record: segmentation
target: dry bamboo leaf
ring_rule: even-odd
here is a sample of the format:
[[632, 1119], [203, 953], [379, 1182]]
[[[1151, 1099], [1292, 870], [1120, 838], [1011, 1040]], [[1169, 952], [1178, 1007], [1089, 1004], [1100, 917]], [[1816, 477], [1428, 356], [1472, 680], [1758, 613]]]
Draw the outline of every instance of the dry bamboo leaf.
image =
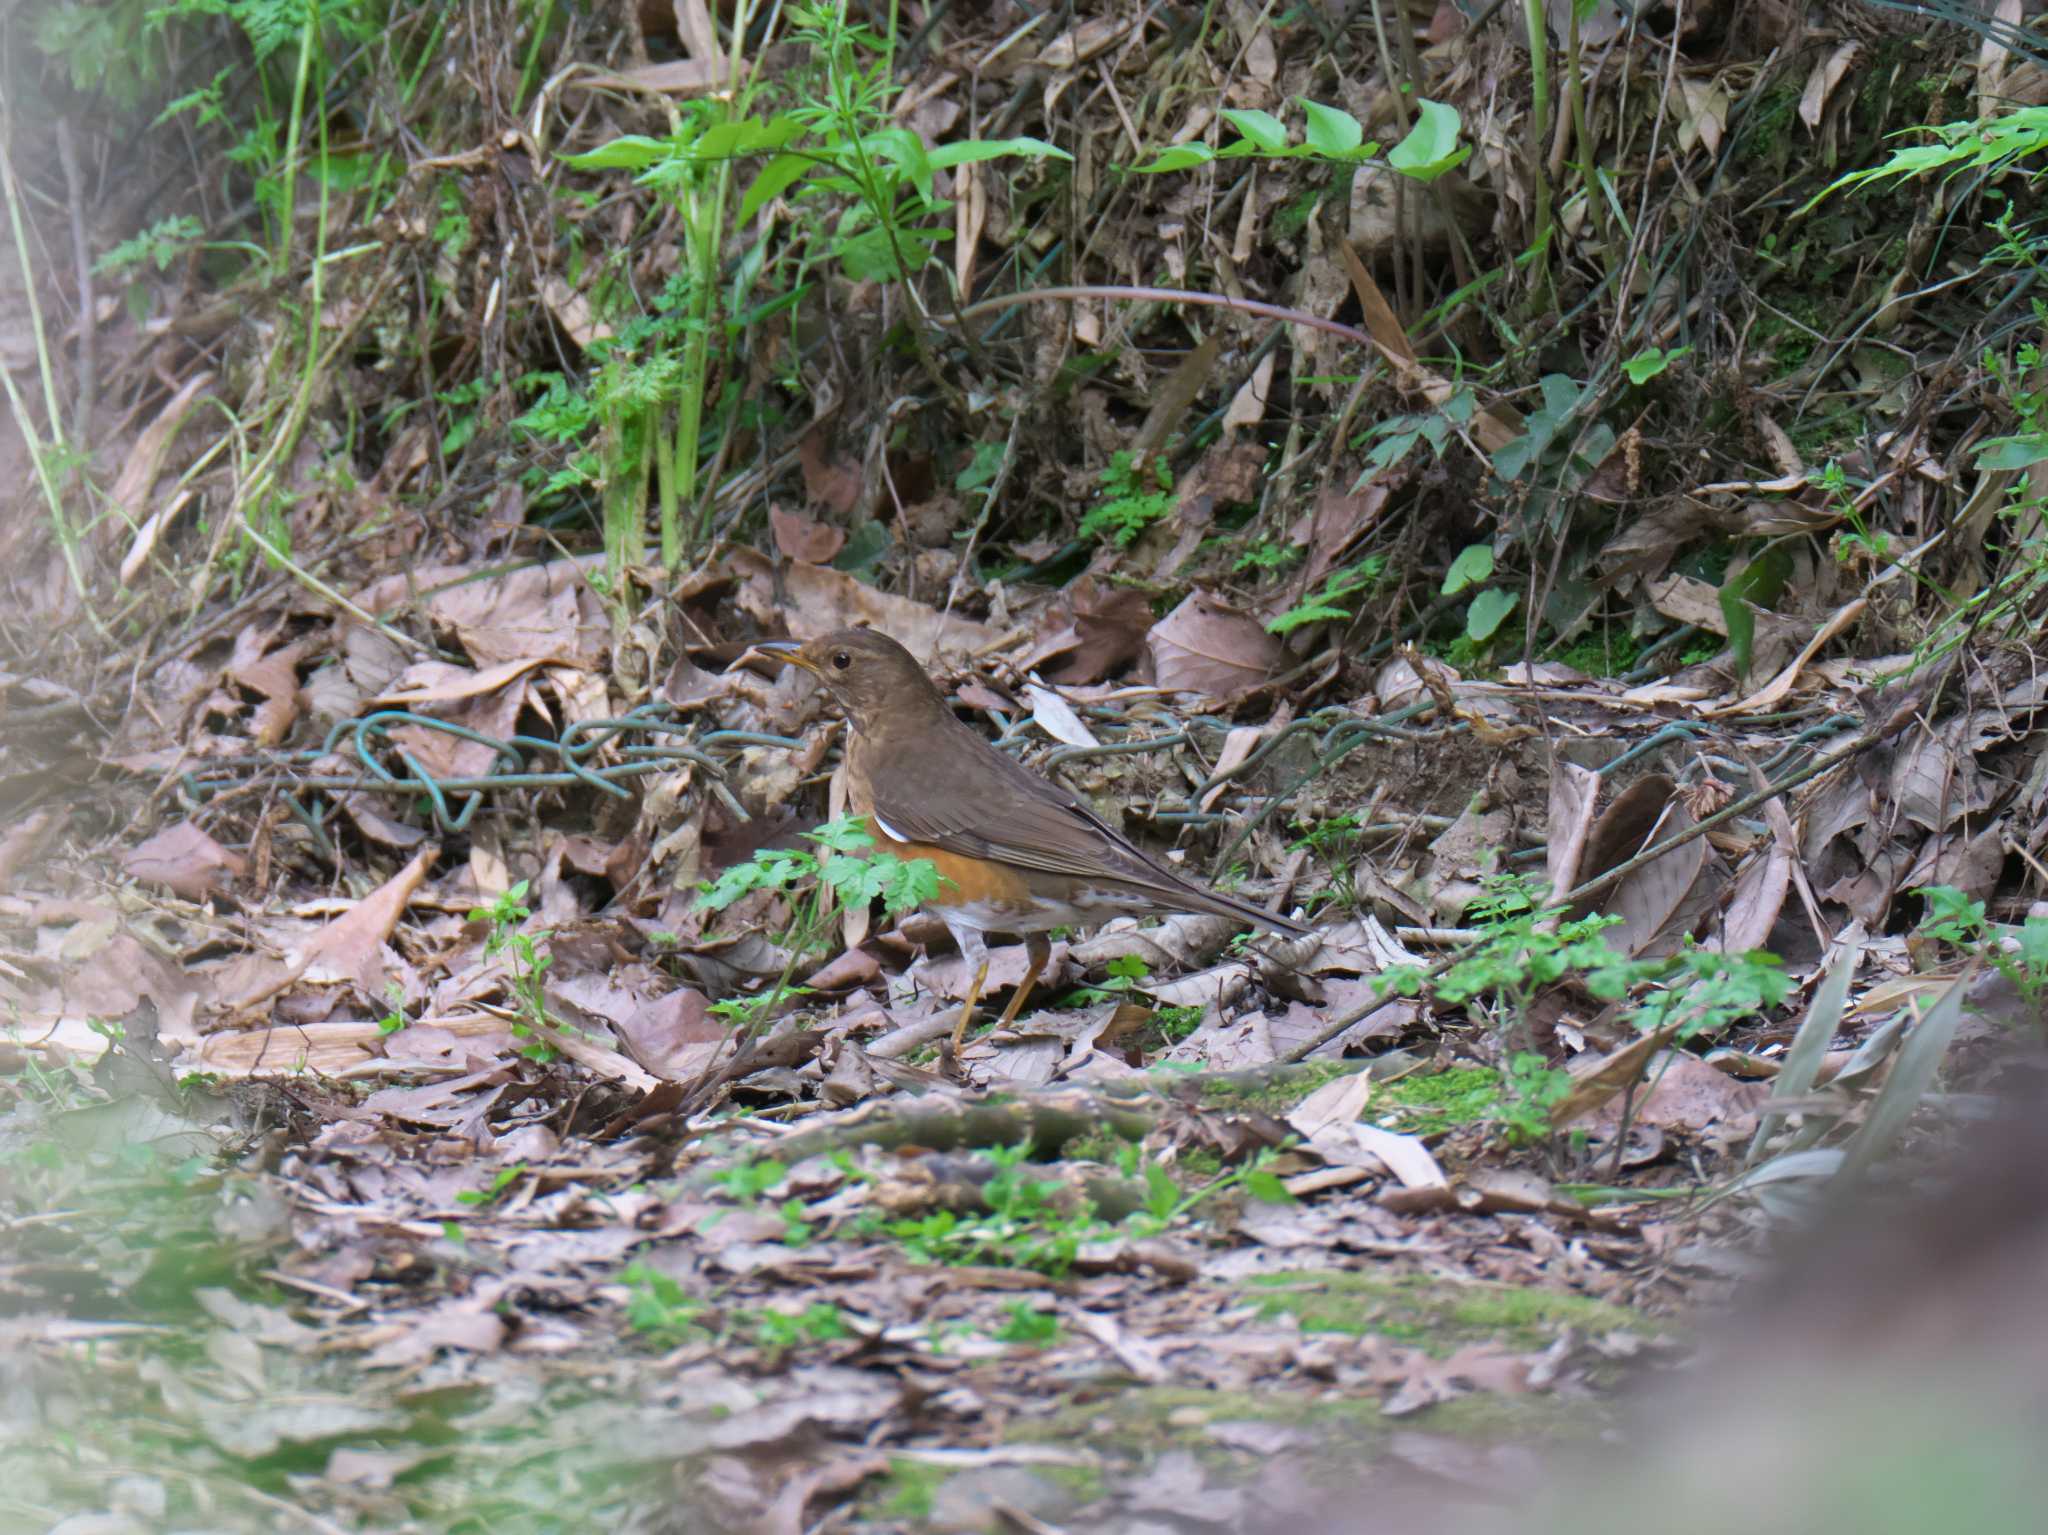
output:
[[[1861, 42], [1851, 40], [1839, 44], [1825, 60], [1817, 64], [1809, 75], [1798, 108], [1798, 115], [1811, 131], [1817, 132], [1829, 99], [1846, 75], [1861, 51]], [[2004, 0], [2015, 9], [2017, 19], [2017, 0]]]
[[1024, 692], [1031, 705], [1033, 721], [1049, 735], [1068, 747], [1095, 748], [1101, 744], [1066, 699], [1049, 689], [1032, 683], [1026, 685]]
[[[1434, 406], [1442, 407], [1458, 387], [1422, 366], [1384, 294], [1348, 242], [1342, 248], [1353, 287], [1360, 300], [1366, 330], [1406, 385], [1417, 390]], [[1476, 412], [1472, 422], [1472, 434], [1486, 453], [1494, 454], [1525, 431], [1521, 416], [1509, 405], [1498, 403]]]
[[1704, 712], [1709, 719], [1770, 710], [1790, 694], [1802, 672], [1825, 645], [1851, 625], [1868, 605], [1868, 598], [1858, 597], [1837, 610], [1821, 627], [1799, 654], [1766, 686], [1738, 702]]
[[[1234, 726], [1228, 732], [1211, 773], [1212, 778], [1220, 778], [1244, 763], [1259, 743], [1278, 726], [1275, 722], [1259, 726]], [[1204, 811], [1211, 809], [1216, 801], [1233, 786], [1228, 782], [1215, 782], [1202, 798], [1198, 807]]]
[[1035, 62], [1052, 70], [1068, 70], [1091, 59], [1116, 44], [1136, 22], [1131, 15], [1090, 20], [1058, 37], [1037, 55]]
[[159, 410], [134, 443], [110, 493], [110, 500], [132, 526], [143, 522], [147, 497], [160, 472], [166, 455], [201, 394], [213, 386], [215, 374], [203, 370], [187, 380]]
[[[1634, 783], [1615, 798], [1586, 833], [1586, 848], [1578, 863], [1577, 884], [1600, 877], [1649, 845], [1651, 831], [1677, 790], [1673, 781], [1664, 774], [1650, 774]], [[1576, 917], [1594, 909], [1604, 897], [1576, 903], [1571, 912]]]
[[1592, 770], [1554, 756], [1547, 812], [1548, 843], [1545, 867], [1552, 896], [1560, 896], [1580, 882], [1578, 871], [1593, 823], [1601, 777]]
[[2020, 32], [2024, 8], [2021, 0], [1997, 0], [1989, 19], [1996, 25], [1984, 27], [1978, 57], [1977, 110], [1981, 119], [1987, 121], [2009, 111], [2012, 104], [2003, 88], [2006, 72], [2015, 55], [2009, 40]]
[[[1696, 838], [1663, 854], [1622, 879], [1605, 900], [1605, 909], [1623, 921], [1605, 934], [1610, 943], [1632, 958], [1651, 952], [1664, 940], [1675, 938], [1691, 913], [1709, 852], [1705, 838]], [[1644, 847], [1688, 831], [1696, 823], [1682, 797], [1672, 797], [1644, 840]]]
[[508, 684], [543, 664], [549, 657], [536, 656], [505, 662], [478, 670], [428, 660], [407, 669], [395, 686], [370, 701], [377, 707], [413, 709], [420, 705], [448, 704], [496, 694]]
[[1357, 1122], [1367, 1106], [1373, 1086], [1370, 1072], [1360, 1071], [1327, 1082], [1304, 1098], [1287, 1117], [1287, 1123], [1304, 1136], [1312, 1140], [1326, 1129], [1351, 1125]]
[[679, 39], [690, 58], [704, 63], [715, 76], [726, 74], [723, 54], [718, 42], [716, 29], [705, 0], [672, 0]]
[[1269, 351], [1261, 360], [1243, 386], [1237, 391], [1225, 413], [1223, 426], [1242, 430], [1256, 428], [1264, 419], [1278, 353]]
[[698, 96], [720, 90], [727, 81], [726, 71], [700, 59], [677, 59], [646, 64], [621, 71], [595, 70], [577, 71], [566, 83], [577, 88], [593, 91], [636, 91], [653, 95]]
[[1776, 835], [1741, 869], [1717, 935], [1710, 936], [1702, 946], [1737, 954], [1764, 947], [1776, 923], [1791, 883], [1794, 862], [1789, 838]]
[[971, 293], [975, 290], [975, 276], [979, 243], [986, 223], [988, 202], [986, 182], [980, 165], [969, 163], [957, 167], [955, 173], [955, 244], [956, 292]]
[[1683, 1020], [1641, 1036], [1607, 1054], [1584, 1069], [1573, 1071], [1574, 1081], [1568, 1093], [1550, 1111], [1550, 1126], [1559, 1131], [1596, 1109], [1641, 1078], [1642, 1071], [1655, 1054], [1671, 1042], [1684, 1025]]

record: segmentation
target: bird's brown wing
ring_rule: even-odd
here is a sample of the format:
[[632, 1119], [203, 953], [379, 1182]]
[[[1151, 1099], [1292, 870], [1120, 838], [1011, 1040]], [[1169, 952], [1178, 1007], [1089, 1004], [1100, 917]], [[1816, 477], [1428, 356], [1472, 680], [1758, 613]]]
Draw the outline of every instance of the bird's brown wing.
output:
[[[955, 853], [1145, 893], [1169, 909], [1214, 913], [1294, 934], [1307, 929], [1234, 898], [1196, 886], [1154, 861], [1065, 789], [1029, 770], [958, 723], [937, 750], [891, 755], [891, 770], [874, 781], [875, 811], [893, 835]], [[959, 791], [962, 783], [976, 783], [981, 790], [970, 800]]]

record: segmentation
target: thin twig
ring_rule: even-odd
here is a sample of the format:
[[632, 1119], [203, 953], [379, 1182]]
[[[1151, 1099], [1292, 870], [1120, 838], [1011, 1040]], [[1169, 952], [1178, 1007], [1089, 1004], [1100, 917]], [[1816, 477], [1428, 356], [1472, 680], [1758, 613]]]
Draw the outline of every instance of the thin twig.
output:
[[81, 449], [89, 451], [92, 441], [92, 419], [96, 404], [96, 325], [93, 268], [84, 219], [84, 185], [69, 124], [61, 115], [55, 123], [56, 141], [66, 184], [76, 277], [78, 318], [77, 369], [71, 435]]

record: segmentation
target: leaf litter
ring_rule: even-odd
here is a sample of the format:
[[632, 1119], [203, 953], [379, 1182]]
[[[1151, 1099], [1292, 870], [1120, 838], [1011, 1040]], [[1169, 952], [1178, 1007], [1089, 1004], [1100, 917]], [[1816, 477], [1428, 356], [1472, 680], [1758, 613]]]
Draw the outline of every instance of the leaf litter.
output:
[[[1424, 1488], [1432, 1518], [1517, 1507], [1545, 1478], [1539, 1444], [1623, 1422], [1619, 1383], [1668, 1368], [1697, 1317], [1729, 1301], [1791, 1323], [1724, 1277], [1825, 1192], [1930, 1170], [1988, 1119], [2043, 1025], [2048, 797], [2036, 587], [1944, 528], [1986, 526], [2014, 471], [1971, 468], [1884, 348], [1978, 367], [1899, 255], [1855, 247], [1896, 300], [1854, 334], [1842, 292], [1792, 300], [1842, 330], [1776, 376], [1712, 337], [1679, 400], [1510, 365], [1474, 388], [1417, 319], [1480, 253], [1554, 249], [1567, 288], [1634, 241], [1563, 137], [1531, 180], [1528, 57], [1444, 11], [1425, 62], [1229, 4], [1203, 43], [1229, 80], [1212, 107], [1150, 20], [936, 15], [902, 57], [891, 163], [924, 159], [1015, 90], [1002, 130], [1075, 146], [1076, 228], [1116, 282], [1169, 273], [1146, 307], [1029, 305], [965, 349], [938, 306], [898, 318], [886, 259], [841, 225], [782, 338], [734, 326], [729, 421], [687, 561], [563, 516], [634, 483], [632, 462], [581, 463], [667, 421], [666, 409], [551, 439], [535, 421], [641, 344], [614, 284], [651, 295], [687, 260], [657, 187], [567, 157], [659, 133], [709, 99], [734, 39], [694, 3], [598, 38], [580, 18], [535, 22], [526, 86], [483, 97], [426, 76], [397, 141], [435, 153], [371, 198], [321, 141], [325, 251], [221, 288], [199, 258], [134, 267], [123, 303], [92, 301], [84, 183], [35, 179], [35, 238], [81, 259], [7, 271], [0, 348], [14, 381], [52, 354], [122, 519], [71, 537], [26, 469], [4, 544], [10, 573], [0, 1066], [9, 1518], [37, 1528], [1256, 1528], [1373, 1469], [1383, 1519]], [[809, 894], [769, 879], [714, 913], [700, 888], [842, 818], [837, 725], [806, 682], [732, 668], [751, 641], [871, 623], [914, 649], [967, 717], [1200, 877], [1312, 917], [1310, 939], [1250, 942], [1202, 917], [1067, 935], [1016, 1023], [951, 1041], [972, 976], [929, 918]], [[1640, 82], [1642, 127], [1723, 221], [1754, 200], [1760, 102], [1838, 147], [1874, 14], [1780, 51], [1777, 18], [1717, 55], [1724, 17], [1659, 40], [1599, 11], [1552, 19]], [[1472, 155], [1410, 183], [1366, 163], [1344, 189], [1266, 157], [1223, 180], [1108, 175], [1168, 144], [1210, 170], [1345, 123], [1389, 143], [1457, 126]], [[1037, 160], [947, 163], [961, 287], [1062, 232]], [[1601, 325], [1625, 292], [1659, 328], [1628, 374], [1680, 366], [1680, 293], [1758, 294], [1802, 261], [1744, 265], [1784, 227], [1690, 275], [1586, 290]], [[1360, 314], [1374, 375], [1336, 332], [1171, 303], [1209, 286]], [[322, 383], [284, 412], [290, 355], [262, 349], [313, 311]], [[1835, 444], [1805, 407], [1824, 378], [1889, 431]], [[793, 180], [747, 236], [826, 239]], [[47, 399], [8, 418], [6, 463], [66, 437]], [[2032, 65], [1940, 35], [1985, 94]], [[507, 67], [498, 17], [450, 19], [447, 45]], [[1755, 539], [1796, 542], [1782, 593], [1764, 593]], [[1022, 983], [1023, 946], [994, 950], [984, 1006]], [[236, 420], [230, 456], [185, 429], [210, 403]], [[1790, 357], [1782, 292], [1744, 313]], [[2000, 1377], [1974, 1334], [1957, 1347], [1994, 1399]]]

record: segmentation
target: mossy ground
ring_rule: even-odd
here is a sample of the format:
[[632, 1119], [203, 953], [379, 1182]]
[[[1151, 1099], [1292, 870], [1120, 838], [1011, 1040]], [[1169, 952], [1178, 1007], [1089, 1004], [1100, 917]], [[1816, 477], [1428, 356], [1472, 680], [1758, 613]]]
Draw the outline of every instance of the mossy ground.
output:
[[[1086, 1445], [1106, 1469], [1120, 1461], [1147, 1466], [1172, 1449], [1193, 1453], [1219, 1481], [1256, 1474], [1252, 1457], [1226, 1447], [1212, 1431], [1219, 1424], [1254, 1423], [1312, 1430], [1306, 1445], [1312, 1489], [1326, 1492], [1352, 1485], [1362, 1466], [1399, 1429], [1490, 1444], [1514, 1441], [1558, 1446], [1590, 1442], [1612, 1426], [1610, 1406], [1585, 1394], [1474, 1392], [1434, 1404], [1421, 1416], [1388, 1417], [1375, 1397], [1287, 1376], [1268, 1387], [1225, 1392], [1190, 1386], [1151, 1386], [1092, 1378], [1039, 1411], [1014, 1419], [1004, 1438], [1012, 1444]], [[1569, 1327], [1584, 1336], [1623, 1331], [1657, 1335], [1663, 1326], [1620, 1305], [1587, 1297], [1510, 1285], [1440, 1281], [1426, 1276], [1316, 1269], [1260, 1275], [1243, 1285], [1244, 1298], [1268, 1321], [1292, 1317], [1304, 1332], [1383, 1337], [1441, 1359], [1472, 1343], [1493, 1343], [1512, 1351], [1538, 1352]], [[923, 1528], [947, 1471], [900, 1459], [863, 1501], [871, 1514]], [[1034, 1468], [1085, 1503], [1106, 1486], [1104, 1470], [1086, 1466]]]
[[1337, 1270], [1308, 1270], [1257, 1276], [1247, 1283], [1248, 1296], [1265, 1319], [1291, 1315], [1305, 1331], [1362, 1336], [1370, 1332], [1424, 1349], [1441, 1358], [1472, 1342], [1493, 1341], [1509, 1348], [1535, 1350], [1546, 1346], [1564, 1326], [1586, 1333], [1659, 1330], [1657, 1324], [1621, 1306], [1583, 1296], [1505, 1284], [1439, 1282], [1419, 1275], [1387, 1275]]

